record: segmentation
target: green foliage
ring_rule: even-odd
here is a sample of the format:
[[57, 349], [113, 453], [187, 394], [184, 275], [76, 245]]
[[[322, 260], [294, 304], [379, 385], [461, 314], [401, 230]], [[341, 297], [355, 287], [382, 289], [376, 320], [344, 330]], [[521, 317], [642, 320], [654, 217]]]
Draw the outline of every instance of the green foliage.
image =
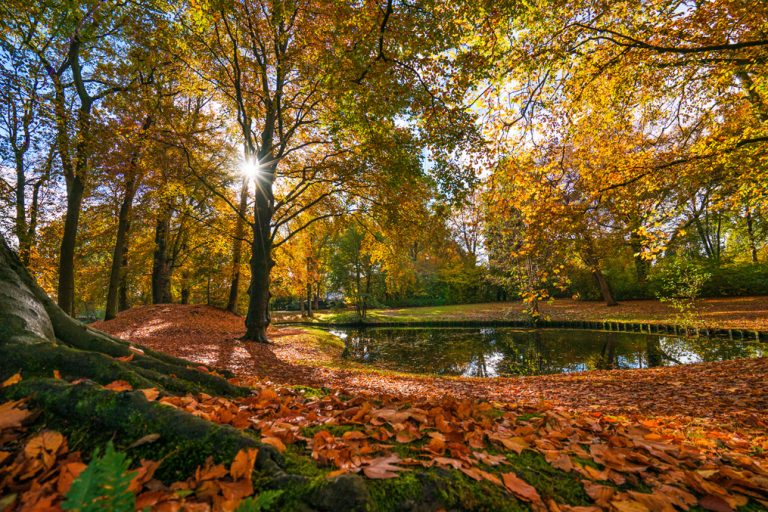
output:
[[62, 506], [64, 510], [80, 512], [95, 512], [107, 510], [115, 512], [131, 512], [135, 510], [135, 495], [128, 489], [135, 472], [129, 472], [130, 461], [124, 453], [117, 452], [111, 441], [107, 445], [104, 454], [97, 448], [91, 462], [73, 483]]
[[276, 490], [269, 490], [261, 492], [258, 496], [249, 497], [242, 500], [235, 512], [257, 512], [268, 511], [272, 507], [282, 494], [284, 491]]
[[711, 274], [707, 272], [704, 266], [697, 262], [679, 258], [675, 258], [668, 262], [661, 270], [659, 275], [660, 289], [658, 296], [661, 301], [670, 304], [678, 313], [678, 321], [681, 325], [694, 327], [700, 324], [701, 320], [696, 302]]

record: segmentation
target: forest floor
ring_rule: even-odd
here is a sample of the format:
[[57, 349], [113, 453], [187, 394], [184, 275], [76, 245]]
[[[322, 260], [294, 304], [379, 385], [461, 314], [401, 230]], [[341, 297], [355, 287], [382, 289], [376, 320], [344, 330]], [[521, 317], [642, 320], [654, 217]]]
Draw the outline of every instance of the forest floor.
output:
[[[397, 437], [393, 451], [409, 458], [416, 451], [429, 460], [399, 459], [402, 463], [458, 468], [471, 479], [500, 485], [536, 510], [613, 510], [637, 512], [696, 508], [710, 510], [768, 510], [768, 358], [635, 370], [597, 371], [573, 374], [493, 379], [427, 376], [376, 371], [341, 361], [342, 343], [326, 332], [309, 327], [277, 326], [269, 331], [273, 343], [261, 345], [237, 340], [244, 332], [243, 318], [206, 306], [157, 305], [140, 307], [122, 313], [113, 321], [96, 323], [94, 327], [128, 340], [214, 368], [228, 369], [238, 375], [235, 382], [261, 389], [278, 389], [278, 400], [288, 400], [283, 393], [307, 393], [307, 405], [322, 411], [347, 407], [353, 421], [339, 422], [345, 411], [334, 412], [334, 419], [313, 428], [312, 432], [344, 446], [359, 440], [348, 431], [363, 420], [366, 435], [375, 438], [382, 425], [394, 427]], [[491, 416], [487, 437], [523, 457], [545, 457], [525, 462], [516, 470], [532, 487], [512, 474], [494, 474], [499, 458], [494, 451], [459, 456], [459, 445], [448, 443], [457, 426], [444, 426], [436, 416], [437, 432], [425, 432], [421, 413], [455, 409], [457, 425], [469, 425], [460, 412], [464, 406]], [[571, 492], [548, 487], [570, 481], [576, 474], [577, 492], [589, 496], [583, 499], [564, 496]], [[465, 443], [483, 445], [482, 437], [472, 440], [478, 426], [463, 433]], [[210, 413], [204, 400], [198, 400], [192, 410]], [[282, 430], [283, 441], [296, 443], [296, 437]], [[548, 480], [541, 475], [552, 471], [562, 476]], [[370, 410], [370, 403], [387, 404], [383, 409]], [[330, 393], [339, 398], [312, 399]], [[517, 419], [517, 426], [507, 427], [509, 418]], [[480, 466], [465, 466], [470, 459]]]
[[[657, 300], [635, 300], [621, 301], [617, 307], [607, 307], [603, 302], [566, 299], [557, 299], [550, 303], [542, 303], [540, 307], [542, 318], [555, 321], [620, 321], [650, 323], [677, 323], [677, 312], [670, 306]], [[422, 307], [375, 309], [368, 310], [367, 321], [372, 322], [461, 321], [466, 320], [526, 320], [522, 302], [497, 302], [491, 303]], [[724, 329], [738, 329], [768, 331], [768, 297], [764, 296], [751, 297], [711, 298], [698, 300], [698, 307], [703, 325]], [[333, 311], [323, 310], [316, 313], [314, 321], [321, 323], [353, 322], [356, 318], [354, 311]], [[306, 320], [297, 312], [275, 312], [272, 317], [278, 322], [292, 322]]]

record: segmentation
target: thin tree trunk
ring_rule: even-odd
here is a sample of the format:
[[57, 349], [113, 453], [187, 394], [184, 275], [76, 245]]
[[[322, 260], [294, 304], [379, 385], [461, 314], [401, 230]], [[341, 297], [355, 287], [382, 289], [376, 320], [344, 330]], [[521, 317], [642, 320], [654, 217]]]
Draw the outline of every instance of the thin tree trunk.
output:
[[307, 312], [307, 316], [311, 318], [313, 317], [312, 300], [312, 287], [311, 283], [308, 282], [306, 285], [306, 290]]
[[123, 260], [125, 256], [132, 209], [132, 205], [136, 189], [136, 176], [131, 176], [126, 182], [126, 188], [119, 212], [118, 217], [118, 225], [114, 247], [109, 281], [106, 301], [105, 316], [105, 321], [116, 317], [118, 310], [118, 297], [121, 280], [121, 271], [123, 271]]
[[758, 263], [758, 257], [756, 240], [754, 232], [754, 223], [751, 211], [749, 208], [746, 211], [746, 224], [748, 239], [750, 250], [752, 263]]
[[642, 257], [642, 252], [643, 248], [641, 238], [634, 229], [630, 234], [630, 246], [632, 250], [637, 281], [643, 283], [647, 281], [648, 269], [648, 261]]
[[64, 230], [61, 242], [58, 270], [59, 275], [58, 290], [58, 306], [71, 317], [74, 313], [75, 279], [74, 259], [76, 246], [76, 239], [84, 190], [84, 185], [81, 177], [76, 175], [67, 179], [67, 206], [64, 225]]
[[232, 251], [233, 266], [230, 289], [227, 306], [226, 310], [237, 314], [237, 306], [239, 295], [239, 286], [241, 274], [242, 252], [242, 243], [245, 233], [245, 222], [244, 218], [246, 214], [248, 203], [248, 177], [242, 179], [239, 207], [239, 213], [237, 220], [235, 231], [235, 237], [233, 243], [233, 253]]
[[609, 283], [602, 272], [599, 268], [595, 267], [593, 270], [593, 275], [597, 284], [599, 288], [604, 301], [605, 301], [607, 306], [617, 306], [618, 304], [614, 297], [611, 289]]
[[[123, 247], [123, 251], [121, 257], [120, 280], [118, 292], [118, 311], [124, 311], [130, 308], [130, 304], [128, 296], [128, 275], [129, 241], [129, 237], [127, 236]], [[130, 234], [130, 218], [126, 235]]]
[[27, 216], [26, 207], [26, 180], [23, 155], [20, 151], [15, 151], [16, 179], [16, 187], [15, 191], [16, 205], [15, 232], [19, 243], [19, 256], [22, 262], [27, 265], [29, 261], [29, 254], [31, 241], [28, 237], [28, 228], [26, 220]]
[[168, 254], [168, 240], [170, 225], [170, 212], [164, 212], [157, 220], [155, 232], [155, 248], [153, 258], [152, 287], [152, 296], [153, 304], [171, 303], [170, 280], [171, 275], [170, 264]]

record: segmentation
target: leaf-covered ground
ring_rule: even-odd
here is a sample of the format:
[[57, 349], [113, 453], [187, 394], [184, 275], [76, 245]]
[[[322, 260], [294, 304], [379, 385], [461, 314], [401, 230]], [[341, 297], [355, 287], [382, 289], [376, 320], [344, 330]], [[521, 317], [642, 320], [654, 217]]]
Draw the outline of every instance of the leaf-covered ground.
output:
[[[601, 301], [577, 301], [569, 299], [557, 299], [552, 302], [540, 304], [542, 317], [557, 321], [621, 321], [651, 323], [676, 323], [677, 312], [671, 307], [657, 300], [637, 300], [621, 301], [618, 307], [607, 307]], [[426, 307], [378, 309], [368, 311], [368, 321], [394, 321], [401, 322], [424, 321], [498, 320], [526, 320], [522, 304], [518, 302], [492, 303]], [[768, 297], [754, 297], [715, 298], [698, 300], [698, 305], [704, 325], [717, 328], [768, 331]], [[354, 321], [354, 312], [333, 312], [321, 311], [315, 317], [316, 321], [327, 322]], [[274, 316], [277, 321], [292, 321], [303, 320], [297, 312], [278, 312]]]
[[260, 390], [255, 397], [234, 401], [215, 397], [159, 398], [163, 402], [222, 423], [259, 430], [264, 442], [315, 461], [327, 473], [359, 472], [373, 478], [389, 478], [417, 468], [455, 468], [468, 478], [509, 493], [536, 510], [686, 510], [697, 507], [707, 510], [768, 510], [768, 358], [640, 370], [599, 371], [577, 374], [497, 379], [443, 378], [377, 372], [345, 365], [339, 359], [339, 343], [323, 333], [283, 326], [272, 330], [273, 345], [241, 343], [242, 319], [209, 307], [168, 305], [137, 308], [97, 327], [127, 339], [213, 367], [230, 369], [238, 375], [238, 382]]

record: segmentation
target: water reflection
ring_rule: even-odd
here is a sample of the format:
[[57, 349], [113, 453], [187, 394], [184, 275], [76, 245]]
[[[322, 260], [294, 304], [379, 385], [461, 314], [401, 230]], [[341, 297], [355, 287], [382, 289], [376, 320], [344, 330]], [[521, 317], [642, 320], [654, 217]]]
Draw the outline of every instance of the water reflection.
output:
[[391, 370], [480, 377], [548, 374], [603, 369], [642, 368], [768, 355], [766, 344], [755, 341], [742, 341], [691, 339], [643, 334], [578, 330], [524, 330], [512, 328], [369, 328], [365, 329], [335, 329], [331, 331], [345, 340], [344, 358]]

